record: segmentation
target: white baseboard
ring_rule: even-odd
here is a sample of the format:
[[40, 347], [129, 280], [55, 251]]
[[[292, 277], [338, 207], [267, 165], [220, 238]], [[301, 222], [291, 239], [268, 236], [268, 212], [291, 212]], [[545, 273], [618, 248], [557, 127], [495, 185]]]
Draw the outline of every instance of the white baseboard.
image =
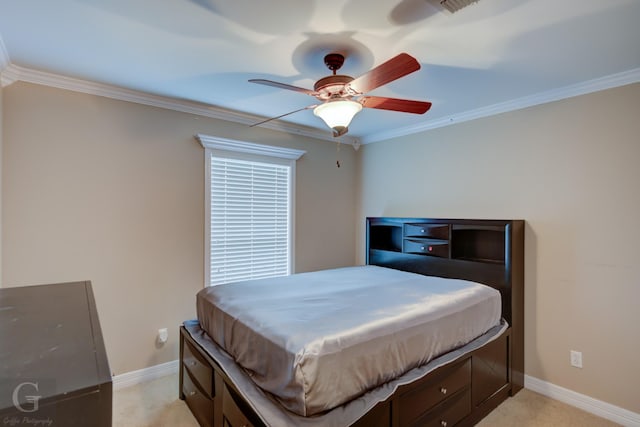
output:
[[627, 427], [640, 427], [640, 414], [613, 405], [570, 390], [539, 379], [531, 376], [525, 375], [525, 388], [570, 405]]
[[178, 359], [165, 363], [118, 375], [113, 376], [113, 389], [117, 390], [166, 376], [174, 374], [178, 372], [179, 363]]

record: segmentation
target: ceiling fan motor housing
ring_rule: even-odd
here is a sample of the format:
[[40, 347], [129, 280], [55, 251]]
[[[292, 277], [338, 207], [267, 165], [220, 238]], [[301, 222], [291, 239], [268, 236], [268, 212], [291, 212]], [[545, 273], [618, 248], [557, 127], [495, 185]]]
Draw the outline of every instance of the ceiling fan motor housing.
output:
[[341, 68], [344, 63], [345, 58], [342, 54], [336, 53], [329, 53], [324, 58], [324, 63], [335, 75], [337, 70]]
[[346, 85], [351, 82], [355, 78], [345, 75], [331, 75], [320, 79], [314, 84], [314, 89], [317, 94], [315, 96], [320, 100], [325, 100], [338, 97], [346, 97], [351, 95], [344, 89]]

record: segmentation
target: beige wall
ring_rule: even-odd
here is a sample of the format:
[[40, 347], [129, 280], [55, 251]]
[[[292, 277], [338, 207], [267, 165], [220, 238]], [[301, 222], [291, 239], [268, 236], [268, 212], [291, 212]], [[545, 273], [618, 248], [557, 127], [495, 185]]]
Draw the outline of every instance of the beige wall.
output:
[[[342, 169], [335, 168], [335, 144], [167, 110], [25, 83], [14, 83], [3, 91], [4, 145], [2, 172], [3, 282], [6, 287], [87, 279], [92, 280], [112, 372], [118, 374], [178, 359], [178, 326], [183, 320], [195, 317], [195, 294], [204, 284], [204, 151], [193, 136], [198, 133], [307, 150], [297, 165], [296, 204], [296, 271], [305, 271], [354, 264], [355, 152], [345, 147], [341, 150]], [[169, 327], [170, 340], [164, 348], [155, 348], [157, 328]]]
[[[494, 218], [526, 219], [526, 313], [525, 334], [526, 374], [639, 413], [638, 388], [640, 373], [637, 360], [640, 353], [640, 190], [640, 83], [430, 131], [389, 141], [366, 145], [362, 150], [358, 217], [386, 215], [401, 216]], [[570, 349], [583, 351], [583, 369], [569, 367]], [[363, 225], [361, 220], [358, 230], [358, 260], [362, 260]]]
[[[117, 374], [177, 359], [177, 327], [182, 320], [195, 317], [194, 295], [203, 286], [204, 184], [203, 150], [192, 136], [199, 133], [308, 150], [297, 166], [296, 217], [296, 272], [363, 263], [363, 217], [376, 215], [526, 219], [526, 374], [640, 413], [635, 387], [640, 381], [635, 357], [640, 351], [640, 316], [636, 306], [640, 299], [639, 230], [640, 135], [640, 85], [636, 84], [365, 146], [356, 155], [350, 147], [340, 149], [341, 169], [335, 168], [336, 146], [330, 143], [171, 111], [35, 85], [16, 83], [0, 90], [2, 214], [2, 284], [8, 286], [92, 279], [112, 369]], [[170, 327], [170, 342], [159, 350], [153, 343], [159, 327]], [[583, 351], [584, 369], [569, 366], [569, 349]]]

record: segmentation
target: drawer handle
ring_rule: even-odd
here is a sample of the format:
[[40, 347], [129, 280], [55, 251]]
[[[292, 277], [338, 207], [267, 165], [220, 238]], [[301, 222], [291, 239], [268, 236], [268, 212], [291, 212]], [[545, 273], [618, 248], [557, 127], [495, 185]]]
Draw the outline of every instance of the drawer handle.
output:
[[190, 364], [192, 366], [196, 366], [196, 362], [195, 361], [191, 361]]
[[448, 394], [447, 393], [447, 389], [445, 387], [441, 387], [440, 390], [440, 392], [444, 395]]
[[189, 394], [189, 396], [194, 396], [196, 393], [196, 391], [190, 391]]
[[425, 233], [425, 229], [421, 229], [420, 231], [421, 233]]
[[421, 246], [421, 251], [424, 251], [425, 249], [425, 247], [423, 246]]
[[446, 427], [448, 423], [444, 420], [441, 420], [440, 423], [442, 427]]

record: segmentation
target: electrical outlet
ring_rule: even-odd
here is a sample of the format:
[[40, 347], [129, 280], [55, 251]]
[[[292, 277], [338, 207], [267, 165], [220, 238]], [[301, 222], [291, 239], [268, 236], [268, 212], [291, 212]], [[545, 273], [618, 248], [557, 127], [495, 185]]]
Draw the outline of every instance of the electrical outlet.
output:
[[166, 342], [168, 338], [168, 332], [167, 328], [161, 328], [163, 329], [159, 329], [158, 332], [157, 338], [158, 342], [163, 344], [166, 343]]
[[570, 361], [571, 365], [578, 368], [582, 368], [583, 367], [582, 362], [582, 352], [571, 350], [570, 353]]

